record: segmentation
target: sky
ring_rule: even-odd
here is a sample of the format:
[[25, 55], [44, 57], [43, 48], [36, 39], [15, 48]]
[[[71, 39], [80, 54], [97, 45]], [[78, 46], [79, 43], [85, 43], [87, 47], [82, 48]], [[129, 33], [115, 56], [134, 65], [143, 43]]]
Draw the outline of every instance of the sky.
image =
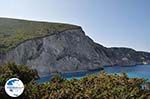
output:
[[150, 52], [150, 0], [0, 0], [0, 17], [4, 17], [15, 18], [33, 20], [45, 21], [54, 22], [68, 23], [73, 24], [80, 25], [88, 36], [91, 37], [94, 41], [107, 47], [129, 47], [135, 49], [139, 51], [146, 51]]

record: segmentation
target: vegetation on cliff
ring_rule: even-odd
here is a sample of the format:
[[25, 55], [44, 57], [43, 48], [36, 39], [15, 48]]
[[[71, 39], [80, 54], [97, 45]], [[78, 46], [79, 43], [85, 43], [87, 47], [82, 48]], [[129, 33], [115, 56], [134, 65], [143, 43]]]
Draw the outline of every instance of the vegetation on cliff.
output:
[[4, 86], [5, 81], [11, 77], [17, 77], [21, 79], [25, 84], [25, 90], [23, 94], [18, 98], [21, 99], [149, 99], [150, 97], [150, 84], [149, 84], [143, 79], [132, 78], [128, 78], [126, 74], [118, 75], [111, 75], [104, 73], [100, 73], [97, 75], [90, 75], [79, 80], [75, 79], [69, 80], [67, 80], [58, 76], [53, 77], [49, 82], [42, 84], [37, 84], [34, 80], [38, 77], [36, 72], [22, 65], [10, 64], [3, 66], [0, 70], [0, 99], [11, 99], [5, 93], [3, 86]]
[[5, 52], [16, 46], [18, 44], [26, 40], [35, 38], [44, 36], [54, 34], [52, 33], [57, 33], [63, 31], [67, 29], [70, 29], [80, 27], [78, 26], [68, 24], [56, 23], [40, 22], [32, 21], [22, 20], [14, 19], [4, 18], [0, 18], [0, 52]]

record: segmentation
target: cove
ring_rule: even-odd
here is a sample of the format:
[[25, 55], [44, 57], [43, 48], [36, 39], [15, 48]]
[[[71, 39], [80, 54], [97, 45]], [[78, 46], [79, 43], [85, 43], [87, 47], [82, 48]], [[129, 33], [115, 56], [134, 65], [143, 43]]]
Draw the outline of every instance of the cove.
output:
[[[129, 78], [143, 78], [148, 80], [149, 82], [150, 80], [150, 65], [138, 65], [134, 66], [104, 66], [104, 72], [105, 72], [109, 74], [118, 74], [125, 73], [127, 74]], [[94, 69], [96, 70], [88, 71], [82, 71], [72, 72], [60, 73], [60, 75], [64, 78], [68, 79], [69, 80], [75, 78], [75, 79], [79, 79], [88, 75], [100, 73], [99, 72], [103, 70], [101, 69]], [[35, 81], [38, 83], [42, 83], [50, 81], [50, 79], [55, 75], [50, 74], [48, 75], [47, 75], [43, 77], [42, 76], [39, 80]]]

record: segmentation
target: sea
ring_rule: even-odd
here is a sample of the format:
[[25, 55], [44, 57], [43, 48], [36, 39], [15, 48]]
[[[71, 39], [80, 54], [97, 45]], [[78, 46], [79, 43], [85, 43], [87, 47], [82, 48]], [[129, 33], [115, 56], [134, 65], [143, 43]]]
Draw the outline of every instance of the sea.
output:
[[[133, 66], [104, 66], [104, 70], [103, 71], [109, 74], [118, 74], [125, 73], [127, 74], [129, 78], [143, 78], [147, 80], [148, 81], [150, 81], [150, 65], [137, 65]], [[63, 78], [70, 80], [75, 78], [76, 79], [80, 79], [87, 76], [92, 74], [96, 74], [100, 72], [101, 71], [103, 70], [100, 69], [94, 69], [96, 70], [88, 71], [84, 71], [72, 72], [68, 72], [60, 74]], [[51, 79], [53, 75], [49, 74], [50, 75], [47, 75], [43, 77], [42, 77], [38, 80], [37, 81], [38, 83], [42, 83], [50, 81], [50, 79]]]

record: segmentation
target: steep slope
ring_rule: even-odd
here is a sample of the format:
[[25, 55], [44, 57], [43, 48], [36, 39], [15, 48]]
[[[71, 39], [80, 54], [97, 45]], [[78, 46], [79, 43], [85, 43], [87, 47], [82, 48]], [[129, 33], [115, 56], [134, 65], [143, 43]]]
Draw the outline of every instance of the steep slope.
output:
[[26, 40], [32, 39], [33, 38], [42, 37], [48, 35], [52, 35], [56, 33], [58, 33], [65, 30], [70, 29], [79, 28], [79, 26], [72, 25], [59, 23], [55, 23], [41, 22], [31, 21], [21, 20], [5, 18], [0, 18], [0, 41], [1, 39], [0, 46], [0, 52], [6, 52], [10, 50], [11, 48], [15, 47], [22, 42]]
[[[101, 45], [94, 42], [87, 36], [85, 34], [81, 27], [73, 25], [54, 23], [48, 23], [28, 21], [21, 20], [7, 19], [0, 19], [1, 23], [0, 28], [0, 36], [1, 34], [0, 40], [6, 42], [0, 43], [1, 54], [0, 52], [0, 64], [3, 64], [7, 62], [15, 62], [18, 64], [24, 64], [32, 67], [33, 68], [37, 69], [40, 75], [44, 75], [53, 72], [75, 71], [78, 70], [86, 70], [100, 68], [105, 65], [133, 65], [137, 64], [150, 63], [150, 53], [142, 52], [137, 52], [131, 49], [123, 48], [108, 48], [104, 47]], [[39, 25], [36, 24], [42, 24], [48, 28], [43, 28], [42, 27], [43, 31], [37, 31], [42, 28], [37, 26]], [[24, 29], [23, 31], [19, 32], [15, 31], [20, 29], [20, 24]], [[32, 27], [33, 26], [29, 23], [31, 22], [35, 28], [31, 28], [34, 30], [27, 29]], [[21, 36], [19, 35], [24, 35], [19, 39], [17, 39]], [[5, 24], [7, 23], [7, 20], [9, 24]]]
[[1, 55], [1, 63], [9, 62], [10, 61], [15, 62], [19, 64], [25, 64], [32, 67], [32, 68], [36, 68], [39, 72], [40, 74], [52, 72], [72, 71], [77, 70], [81, 70], [94, 69], [100, 67], [105, 64], [110, 64], [110, 61], [101, 50], [98, 54], [95, 49], [94, 43], [91, 39], [86, 36], [85, 35], [81, 28], [77, 29], [71, 29], [60, 33], [56, 33], [53, 35], [40, 38], [35, 38], [24, 42], [19, 45], [15, 48], [5, 54]]
[[149, 64], [150, 62], [150, 53], [138, 51], [136, 51], [130, 48], [109, 48], [106, 53], [107, 53], [107, 55], [111, 60], [111, 61], [117, 65], [121, 65], [122, 66], [126, 65], [130, 66], [130, 65], [145, 64]]

